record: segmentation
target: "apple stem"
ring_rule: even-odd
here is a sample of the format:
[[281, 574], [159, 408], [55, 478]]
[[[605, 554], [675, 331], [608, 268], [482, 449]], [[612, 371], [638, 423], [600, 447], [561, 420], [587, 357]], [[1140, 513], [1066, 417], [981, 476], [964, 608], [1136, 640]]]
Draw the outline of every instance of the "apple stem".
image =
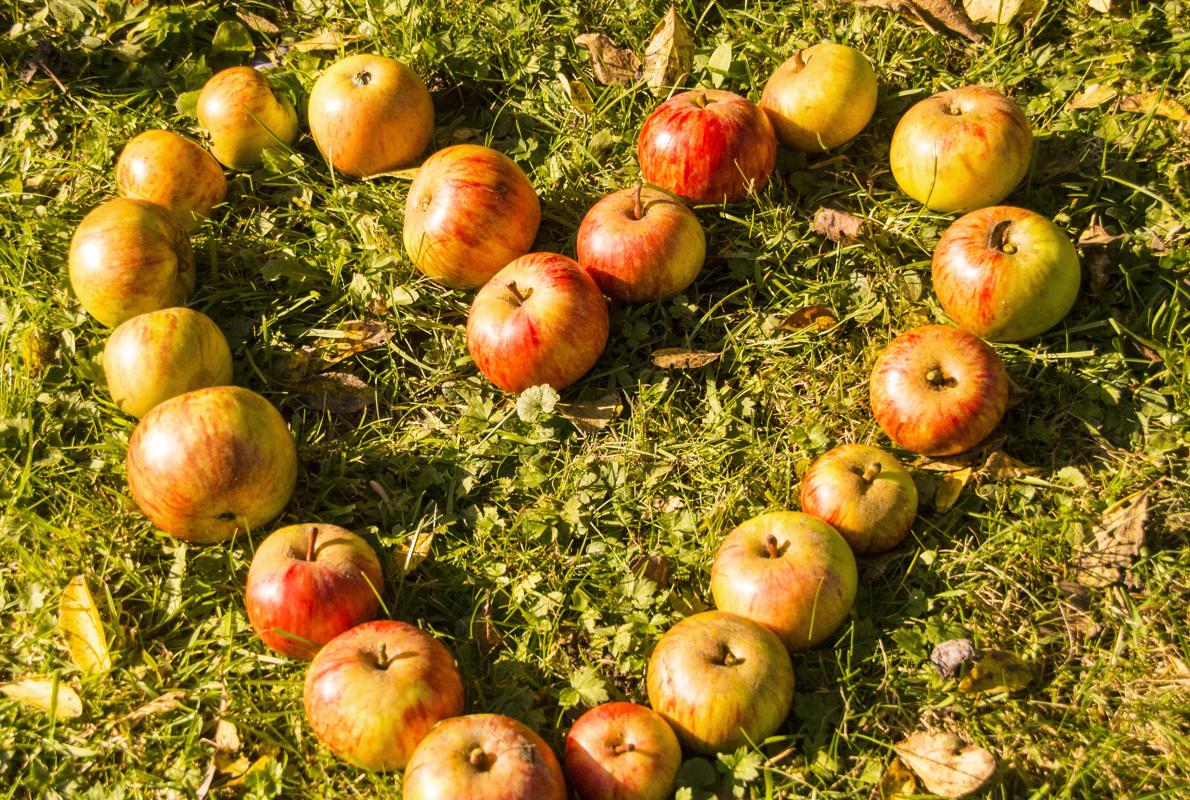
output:
[[315, 560], [315, 548], [316, 540], [319, 530], [317, 526], [311, 526], [309, 533], [308, 542], [305, 560], [310, 561]]
[[875, 462], [868, 464], [861, 476], [866, 483], [871, 483], [880, 473], [882, 469], [882, 465], [878, 462]]
[[628, 742], [616, 745], [613, 749], [613, 752], [617, 755], [622, 755], [626, 753], [633, 752], [635, 749], [635, 744]]
[[802, 55], [803, 51], [799, 51], [795, 52], [792, 58], [794, 65], [799, 69], [805, 68], [806, 62]]
[[927, 382], [931, 384], [934, 389], [942, 389], [955, 384], [954, 379], [948, 378], [940, 367], [936, 366], [929, 370], [926, 375]]
[[743, 660], [737, 657], [729, 650], [727, 650], [723, 659], [723, 666], [732, 667], [741, 663]]
[[482, 771], [486, 771], [490, 765], [486, 754], [482, 748], [477, 746], [470, 751], [468, 759], [469, 763], [476, 769]]
[[365, 86], [369, 84], [372, 76], [367, 70], [362, 70], [354, 75], [352, 80], [355, 86]]
[[634, 219], [639, 220], [643, 218], [643, 210], [641, 202], [641, 197], [643, 182], [639, 181], [636, 184], [633, 198], [634, 200]]
[[990, 248], [995, 249], [1007, 254], [1013, 254], [1017, 252], [1017, 246], [1008, 238], [1013, 226], [1013, 221], [1009, 219], [1003, 219], [996, 222], [990, 230], [989, 235], [988, 244]]
[[515, 281], [507, 283], [507, 287], [512, 293], [518, 302], [518, 303], [523, 305], [529, 298], [533, 292], [532, 288], [527, 289], [522, 293]]
[[380, 641], [376, 655], [376, 662], [377, 668], [382, 670], [387, 669], [392, 660], [388, 657], [386, 643]]
[[705, 93], [699, 93], [694, 99], [695, 104], [700, 108], [706, 108], [707, 104], [707, 99]]
[[775, 536], [769, 534], [765, 540], [765, 545], [770, 558], [777, 558], [780, 556], [779, 543]]

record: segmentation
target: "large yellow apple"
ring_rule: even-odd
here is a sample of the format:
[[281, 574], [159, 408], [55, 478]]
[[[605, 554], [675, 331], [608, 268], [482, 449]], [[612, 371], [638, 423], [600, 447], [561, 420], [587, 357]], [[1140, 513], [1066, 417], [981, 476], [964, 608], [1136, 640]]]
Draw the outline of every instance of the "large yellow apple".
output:
[[415, 72], [400, 61], [380, 55], [361, 54], [348, 57], [329, 67], [315, 82], [309, 98], [308, 117], [311, 133], [321, 153], [334, 168], [356, 177], [365, 177], [407, 166], [426, 150], [433, 132], [434, 116], [432, 101], [427, 88]]
[[169, 130], [150, 130], [141, 133], [126, 144], [117, 162], [116, 169], [117, 188], [120, 195], [156, 203], [170, 211], [185, 230], [192, 230], [210, 215], [212, 208], [224, 200], [227, 186], [223, 171], [216, 159], [196, 142]]
[[862, 131], [874, 113], [877, 97], [877, 77], [868, 59], [854, 48], [834, 43], [822, 43], [797, 52], [778, 67], [766, 83], [759, 103], [769, 116], [779, 141], [787, 147], [808, 152], [820, 152], [845, 143]]
[[203, 87], [199, 95], [197, 109], [199, 123], [210, 135], [212, 152], [219, 161], [231, 169], [244, 170], [258, 166], [265, 149], [291, 145], [298, 136], [298, 122], [296, 112], [289, 100], [274, 94], [266, 79], [254, 68], [242, 66], [225, 69], [211, 77]]

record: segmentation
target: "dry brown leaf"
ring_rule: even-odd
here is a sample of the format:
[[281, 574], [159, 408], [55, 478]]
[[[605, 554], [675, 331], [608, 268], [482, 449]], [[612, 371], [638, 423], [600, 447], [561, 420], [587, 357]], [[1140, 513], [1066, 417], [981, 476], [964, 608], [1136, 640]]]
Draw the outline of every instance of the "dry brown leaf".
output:
[[363, 40], [365, 36], [361, 34], [344, 34], [334, 31], [324, 30], [312, 37], [294, 43], [292, 47], [299, 52], [328, 51], [337, 51], [346, 45]]
[[1154, 91], [1141, 94], [1131, 95], [1121, 99], [1120, 110], [1144, 114], [1151, 114], [1169, 119], [1181, 123], [1189, 121], [1190, 116], [1185, 107], [1162, 91]]
[[395, 572], [399, 575], [406, 575], [417, 569], [429, 556], [436, 530], [419, 530], [413, 532], [406, 540], [392, 549], [391, 562]]
[[1043, 0], [963, 0], [963, 9], [973, 23], [1007, 24], [1018, 16], [1028, 17], [1037, 13], [1043, 5]]
[[622, 406], [619, 394], [613, 391], [600, 395], [596, 399], [557, 404], [554, 409], [583, 432], [590, 433], [607, 428], [621, 414]]
[[342, 323], [336, 328], [335, 332], [317, 340], [314, 345], [319, 349], [321, 367], [329, 367], [355, 355], [385, 345], [392, 337], [392, 333], [382, 322], [366, 320], [350, 320]]
[[1139, 554], [1145, 539], [1149, 503], [1150, 489], [1146, 489], [1121, 499], [1105, 510], [1095, 530], [1095, 539], [1084, 547], [1076, 558], [1077, 581], [1087, 586], [1100, 587], [1114, 583], [1122, 577]]
[[26, 677], [0, 685], [0, 693], [11, 698], [24, 705], [49, 713], [54, 713], [58, 718], [71, 719], [81, 716], [83, 710], [81, 698], [72, 687], [53, 678], [43, 677]]
[[967, 676], [959, 683], [959, 691], [968, 694], [994, 692], [1013, 691], [1026, 687], [1032, 680], [1032, 673], [1028, 664], [1018, 656], [1010, 652], [998, 651], [990, 651], [983, 654]]
[[183, 706], [184, 702], [189, 699], [189, 693], [182, 690], [175, 690], [166, 693], [148, 702], [119, 718], [118, 722], [125, 723], [132, 723], [143, 719], [172, 711]]
[[353, 414], [359, 412], [376, 402], [376, 391], [356, 376], [341, 372], [329, 372], [312, 376], [298, 383], [294, 388], [317, 408], [337, 414]]
[[954, 506], [963, 490], [972, 477], [973, 471], [969, 466], [945, 474], [942, 479], [933, 499], [933, 504], [936, 511], [944, 513]]
[[1123, 238], [1124, 234], [1109, 234], [1099, 223], [1097, 214], [1095, 214], [1084, 231], [1079, 235], [1076, 245], [1081, 248], [1085, 248], [1093, 246], [1105, 246]]
[[721, 354], [711, 352], [690, 350], [682, 348], [661, 348], [653, 352], [650, 357], [653, 364], [664, 369], [696, 369], [707, 365], [719, 359]]
[[811, 305], [797, 310], [783, 320], [779, 322], [778, 327], [792, 331], [800, 331], [810, 327], [820, 331], [825, 331], [838, 324], [838, 320], [830, 309], [821, 305]]
[[1092, 9], [1104, 13], [1110, 13], [1114, 10], [1115, 0], [1089, 0], [1089, 5]]
[[646, 556], [642, 554], [634, 559], [630, 564], [630, 571], [655, 583], [659, 589], [664, 589], [669, 585], [668, 578], [670, 571], [670, 562], [664, 556], [657, 554]]
[[979, 471], [980, 476], [994, 481], [1007, 480], [1038, 473], [1039, 469], [1031, 467], [999, 450], [994, 450], [987, 458]]
[[591, 66], [596, 80], [605, 85], [631, 85], [639, 79], [641, 71], [641, 62], [632, 51], [616, 47], [613, 41], [603, 33], [586, 33], [577, 37], [575, 41], [580, 46], [588, 49]]
[[694, 44], [690, 30], [677, 13], [675, 6], [671, 5], [665, 16], [655, 27], [646, 46], [643, 67], [643, 75], [647, 84], [655, 95], [664, 95], [672, 87], [679, 86], [692, 69], [693, 63]]
[[949, 0], [850, 0], [857, 5], [882, 8], [898, 12], [915, 18], [930, 30], [936, 30], [935, 24], [940, 24], [952, 32], [960, 35], [974, 42], [982, 42], [985, 38], [975, 28], [970, 19], [961, 8]]
[[995, 757], [985, 749], [965, 742], [953, 733], [939, 732], [917, 732], [895, 746], [896, 752], [915, 773], [929, 792], [949, 798], [959, 798], [973, 793], [985, 786], [994, 775], [997, 767]]
[[919, 794], [916, 778], [899, 757], [894, 757], [872, 794], [872, 800], [900, 800]]
[[237, 727], [227, 719], [219, 718], [216, 722], [213, 740], [216, 751], [224, 753], [238, 753], [242, 746], [242, 742], [239, 736]]
[[1082, 254], [1081, 259], [1082, 264], [1088, 277], [1088, 291], [1091, 296], [1096, 296], [1100, 294], [1107, 282], [1108, 270], [1112, 263], [1110, 257], [1103, 246], [1087, 246]]
[[862, 232], [867, 222], [864, 218], [850, 213], [829, 208], [823, 207], [818, 209], [813, 220], [812, 227], [813, 231], [828, 238], [837, 243], [847, 244], [855, 242]]
[[69, 581], [61, 597], [59, 605], [59, 627], [65, 636], [72, 659], [86, 675], [99, 675], [110, 671], [112, 664], [108, 645], [101, 621], [90, 592], [82, 576], [76, 576]]
[[1118, 89], [1106, 84], [1090, 83], [1085, 86], [1083, 91], [1071, 98], [1068, 104], [1072, 109], [1089, 109], [1098, 107], [1118, 96]]
[[585, 84], [580, 79], [571, 80], [563, 72], [558, 72], [557, 76], [564, 93], [571, 104], [578, 112], [584, 115], [589, 115], [594, 112], [595, 106], [593, 99]]
[[269, 36], [273, 36], [280, 32], [280, 28], [270, 20], [259, 15], [248, 11], [237, 11], [237, 15], [242, 22], [249, 28], [258, 33]]
[[957, 676], [962, 665], [975, 657], [976, 651], [970, 639], [962, 638], [941, 642], [932, 649], [930, 660], [942, 678], [952, 678]]
[[473, 635], [481, 652], [486, 655], [505, 647], [506, 641], [496, 626], [493, 617], [493, 608], [492, 599], [489, 592], [476, 618], [473, 628]]

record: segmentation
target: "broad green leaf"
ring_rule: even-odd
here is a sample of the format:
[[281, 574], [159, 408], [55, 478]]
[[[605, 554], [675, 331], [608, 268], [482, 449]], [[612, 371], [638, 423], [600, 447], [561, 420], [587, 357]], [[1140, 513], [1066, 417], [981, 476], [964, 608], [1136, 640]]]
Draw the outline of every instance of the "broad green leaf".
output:
[[709, 58], [707, 65], [710, 74], [712, 85], [716, 88], [720, 88], [730, 70], [733, 58], [733, 50], [732, 45], [728, 40], [718, 45]]
[[230, 52], [251, 53], [255, 52], [255, 45], [252, 40], [251, 33], [243, 23], [229, 20], [219, 24], [212, 41], [212, 49], [216, 52]]

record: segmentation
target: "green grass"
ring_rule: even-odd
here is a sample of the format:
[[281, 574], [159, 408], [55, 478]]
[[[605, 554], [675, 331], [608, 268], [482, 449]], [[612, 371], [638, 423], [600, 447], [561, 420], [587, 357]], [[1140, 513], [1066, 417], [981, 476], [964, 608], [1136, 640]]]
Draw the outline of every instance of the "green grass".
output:
[[[798, 657], [795, 711], [761, 751], [686, 763], [683, 796], [856, 798], [871, 794], [900, 739], [918, 729], [953, 729], [996, 753], [1002, 770], [986, 797], [1175, 798], [1190, 793], [1190, 642], [1187, 529], [1190, 140], [1170, 119], [1119, 109], [1119, 99], [1078, 111], [1067, 103], [1089, 83], [1113, 84], [1123, 96], [1155, 91], [1190, 104], [1190, 3], [1164, 0], [1105, 15], [1076, 0], [1052, 0], [1034, 25], [998, 28], [982, 46], [934, 35], [910, 20], [837, 2], [686, 2], [677, 4], [697, 43], [693, 85], [718, 83], [756, 99], [766, 75], [798, 45], [829, 39], [860, 47], [875, 63], [882, 91], [873, 123], [830, 164], [782, 151], [773, 181], [752, 203], [698, 210], [709, 236], [708, 264], [688, 293], [669, 302], [612, 310], [611, 341], [594, 371], [561, 396], [570, 403], [616, 392], [624, 409], [609, 428], [582, 433], [556, 410], [525, 419], [470, 364], [462, 331], [470, 295], [443, 291], [415, 273], [399, 242], [406, 180], [361, 182], [330, 175], [308, 136], [258, 172], [231, 175], [228, 207], [194, 236], [201, 281], [192, 303], [224, 328], [236, 357], [236, 380], [276, 402], [295, 431], [302, 466], [295, 496], [278, 524], [319, 519], [355, 529], [386, 553], [388, 610], [439, 635], [459, 658], [472, 711], [503, 711], [533, 724], [557, 747], [581, 710], [604, 696], [644, 701], [644, 666], [653, 643], [677, 618], [709, 602], [708, 569], [717, 544], [736, 523], [767, 509], [796, 506], [800, 472], [831, 445], [852, 440], [888, 445], [867, 407], [866, 378], [876, 352], [900, 330], [944, 317], [929, 288], [929, 255], [951, 217], [925, 211], [897, 191], [887, 164], [888, 141], [901, 112], [930, 92], [978, 81], [1002, 88], [1023, 104], [1038, 136], [1034, 171], [1009, 200], [1048, 215], [1075, 237], [1094, 219], [1120, 235], [1065, 322], [1036, 340], [998, 348], [1022, 393], [996, 434], [996, 446], [1034, 470], [1016, 478], [977, 477], [944, 513], [929, 502], [943, 474], [915, 462], [925, 502], [910, 539], [891, 554], [862, 560], [856, 610], [829, 646]], [[177, 101], [220, 67], [251, 61], [251, 53], [217, 52], [211, 43], [231, 4], [37, 0], [0, 5], [0, 332], [0, 679], [53, 674], [81, 691], [85, 716], [63, 721], [0, 699], [0, 797], [193, 797], [212, 766], [216, 719], [236, 725], [244, 758], [267, 760], [241, 787], [216, 773], [210, 796], [327, 797], [396, 796], [399, 778], [349, 768], [318, 747], [301, 712], [302, 665], [271, 656], [248, 629], [241, 590], [257, 534], [222, 546], [186, 547], [155, 531], [128, 498], [123, 459], [133, 423], [109, 402], [98, 363], [106, 332], [73, 301], [63, 267], [70, 234], [85, 212], [114, 193], [113, 165], [123, 142], [152, 125], [196, 133]], [[376, 50], [409, 61], [431, 85], [437, 113], [436, 147], [459, 141], [487, 142], [514, 157], [531, 176], [545, 208], [537, 249], [572, 253], [577, 222], [595, 198], [635, 181], [635, 133], [657, 100], [643, 87], [598, 87], [574, 36], [596, 30], [640, 51], [665, 2], [403, 2], [243, 3], [282, 31], [252, 36], [261, 50], [326, 29], [367, 34], [352, 50]], [[295, 390], [295, 355], [345, 320], [378, 319], [394, 333], [390, 343], [336, 365], [375, 388], [377, 400], [359, 413], [327, 413]], [[1152, 485], [1147, 544], [1124, 583], [1068, 599], [1076, 555], [1111, 502]], [[1017, 692], [966, 696], [927, 662], [933, 644], [957, 636], [1025, 658], [1034, 680]], [[87, 577], [112, 644], [114, 668], [105, 678], [82, 678], [57, 629], [58, 595], [77, 573]], [[809, 220], [821, 204], [867, 216], [872, 235], [841, 247], [811, 232]], [[289, 50], [272, 73], [298, 103], [332, 55]], [[788, 331], [771, 324], [812, 303], [832, 307], [842, 324], [826, 332]], [[662, 346], [723, 353], [698, 371], [663, 371], [648, 356]], [[416, 533], [434, 532], [430, 559], [402, 580], [391, 556]], [[581, 116], [563, 95], [557, 72], [588, 82], [596, 111]], [[186, 693], [177, 707], [130, 721], [126, 715], [169, 690]], [[731, 44], [726, 74], [707, 68], [712, 51]]]

